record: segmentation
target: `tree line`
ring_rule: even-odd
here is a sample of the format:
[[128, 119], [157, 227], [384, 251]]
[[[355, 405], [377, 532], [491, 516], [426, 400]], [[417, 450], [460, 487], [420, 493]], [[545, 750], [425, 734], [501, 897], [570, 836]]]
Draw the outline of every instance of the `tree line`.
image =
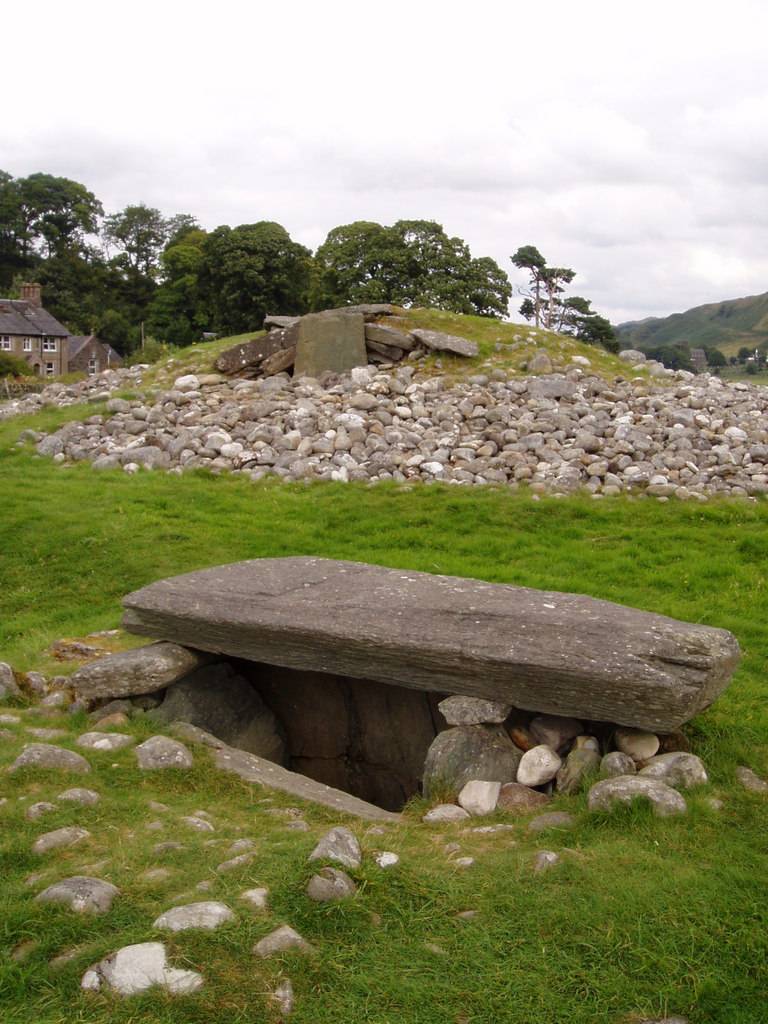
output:
[[[45, 306], [74, 333], [95, 333], [125, 355], [137, 347], [143, 332], [163, 342], [184, 346], [200, 340], [205, 331], [221, 335], [244, 333], [259, 327], [266, 313], [295, 314], [353, 303], [384, 302], [499, 318], [507, 316], [513, 289], [506, 272], [490, 257], [473, 257], [465, 241], [447, 235], [440, 223], [424, 220], [401, 220], [390, 226], [365, 221], [334, 227], [315, 253], [291, 238], [285, 227], [269, 220], [205, 231], [191, 213], [169, 216], [140, 202], [110, 214], [85, 184], [41, 172], [18, 178], [0, 170], [0, 294], [13, 297], [22, 280], [33, 279], [43, 285]], [[596, 315], [585, 298], [563, 296], [575, 272], [548, 267], [536, 248], [527, 245], [511, 257], [514, 265], [529, 270], [532, 284], [520, 311], [538, 324], [611, 347], [613, 334], [607, 321]]]

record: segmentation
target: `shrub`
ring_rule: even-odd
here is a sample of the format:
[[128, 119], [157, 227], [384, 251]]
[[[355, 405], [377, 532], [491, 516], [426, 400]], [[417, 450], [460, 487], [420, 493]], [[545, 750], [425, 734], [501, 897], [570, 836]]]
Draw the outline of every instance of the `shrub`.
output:
[[31, 369], [29, 365], [25, 360], [6, 352], [0, 352], [0, 378], [9, 377], [18, 377], [31, 376]]

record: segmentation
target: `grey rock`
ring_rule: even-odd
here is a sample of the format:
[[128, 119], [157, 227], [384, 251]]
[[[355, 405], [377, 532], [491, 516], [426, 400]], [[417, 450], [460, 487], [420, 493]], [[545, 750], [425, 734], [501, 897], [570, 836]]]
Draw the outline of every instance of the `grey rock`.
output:
[[258, 887], [244, 891], [240, 896], [240, 899], [247, 903], [253, 910], [261, 911], [268, 909], [268, 902], [269, 890], [264, 887]]
[[188, 816], [182, 816], [179, 820], [188, 827], [201, 832], [211, 832], [215, 831], [215, 827], [208, 821], [203, 818], [193, 815]]
[[536, 853], [534, 860], [533, 870], [538, 873], [548, 870], [557, 865], [560, 861], [560, 857], [555, 851], [543, 850]]
[[78, 696], [91, 699], [107, 697], [111, 698], [148, 693], [165, 688], [199, 667], [208, 660], [207, 656], [173, 643], [162, 642], [104, 657], [79, 669], [69, 678]]
[[454, 695], [443, 700], [438, 704], [438, 708], [448, 724], [453, 725], [497, 724], [504, 722], [512, 710], [509, 704], [473, 697]]
[[0, 662], [0, 701], [9, 697], [17, 697], [21, 695], [21, 691], [16, 682], [14, 673], [10, 665], [4, 662]]
[[360, 867], [362, 856], [359, 843], [354, 835], [348, 828], [342, 826], [333, 828], [322, 837], [310, 855], [309, 861], [322, 860], [330, 860], [339, 863], [348, 868], [355, 869]]
[[168, 723], [180, 721], [189, 723], [208, 732], [227, 744], [279, 763], [283, 761], [285, 745], [276, 718], [253, 687], [228, 664], [221, 663], [201, 667], [168, 688], [163, 703], [150, 714], [153, 720]]
[[91, 772], [90, 766], [87, 760], [75, 752], [53, 745], [38, 743], [34, 743], [26, 746], [10, 767], [9, 772], [15, 772], [22, 769], [36, 768], [46, 770], [53, 769], [66, 772], [83, 773]]
[[325, 867], [311, 878], [306, 889], [307, 896], [315, 902], [334, 902], [345, 899], [355, 894], [356, 886], [354, 882], [344, 871], [330, 867]]
[[76, 739], [76, 744], [81, 747], [98, 751], [111, 752], [125, 748], [132, 745], [135, 741], [133, 737], [129, 735], [118, 733], [106, 733], [94, 731], [83, 734]]
[[253, 950], [256, 955], [263, 958], [289, 951], [295, 951], [305, 954], [314, 952], [312, 945], [305, 940], [301, 935], [288, 925], [282, 925], [256, 943]]
[[135, 748], [138, 763], [140, 770], [161, 770], [171, 768], [179, 768], [185, 769], [193, 767], [193, 757], [189, 750], [180, 741], [162, 736], [153, 736]]
[[633, 364], [645, 362], [646, 356], [644, 353], [638, 350], [630, 349], [623, 349], [618, 354], [618, 358], [623, 361]]
[[175, 907], [161, 914], [153, 923], [152, 928], [174, 932], [179, 932], [192, 929], [215, 930], [223, 925], [235, 920], [235, 914], [224, 904], [217, 901], [204, 901], [196, 903]]
[[466, 783], [474, 779], [503, 783], [515, 780], [522, 753], [514, 745], [501, 726], [474, 725], [455, 727], [438, 734], [428, 750], [424, 765], [423, 780], [424, 793], [428, 798], [436, 789], [447, 788], [456, 796]]
[[707, 773], [700, 758], [688, 752], [670, 752], [650, 758], [641, 769], [638, 774], [642, 777], [656, 778], [677, 789], [681, 788], [685, 789], [704, 784], [708, 781]]
[[569, 795], [579, 792], [588, 776], [599, 768], [601, 762], [600, 753], [588, 748], [573, 749], [568, 755], [565, 762], [556, 775], [556, 788], [558, 792]]
[[225, 861], [219, 864], [215, 870], [219, 873], [226, 873], [240, 869], [248, 865], [254, 860], [255, 856], [254, 852], [244, 852]]
[[167, 960], [167, 955], [164, 945], [158, 942], [147, 942], [124, 947], [87, 970], [80, 983], [83, 989], [97, 991], [106, 988], [122, 996], [130, 996], [144, 992], [156, 986], [174, 995], [188, 995], [198, 990], [203, 984], [203, 977], [197, 972], [169, 967]]
[[768, 782], [760, 777], [751, 769], [745, 766], [738, 766], [736, 769], [736, 777], [738, 782], [746, 789], [751, 792], [760, 793], [768, 793]]
[[46, 801], [39, 801], [29, 806], [25, 812], [25, 818], [28, 820], [37, 820], [45, 814], [57, 809], [56, 805]]
[[[739, 658], [738, 643], [730, 633], [585, 597], [309, 557], [261, 559], [204, 570], [153, 584], [126, 597], [124, 623], [133, 632], [158, 635], [205, 649], [260, 662], [379, 681], [410, 688], [477, 696], [553, 713], [670, 732], [712, 702], [727, 684]], [[508, 781], [474, 771], [468, 778]]]
[[41, 855], [52, 850], [72, 846], [86, 839], [90, 838], [91, 834], [88, 830], [77, 826], [68, 826], [41, 835], [34, 843], [32, 847], [32, 852], [37, 855]]
[[111, 883], [95, 878], [84, 876], [72, 876], [48, 887], [36, 897], [36, 901], [47, 903], [62, 903], [77, 913], [102, 914], [110, 910], [115, 897], [119, 895], [119, 890]]
[[432, 351], [448, 352], [453, 354], [471, 358], [477, 356], [479, 352], [477, 344], [466, 339], [436, 331], [421, 329], [414, 329], [411, 333], [416, 340], [426, 348]]
[[229, 349], [221, 353], [215, 362], [216, 369], [225, 374], [230, 375], [242, 372], [254, 368], [258, 368], [266, 359], [295, 344], [298, 329], [296, 324], [287, 324], [282, 327], [276, 326], [276, 330], [270, 330], [267, 335], [258, 337]]
[[385, 324], [365, 323], [365, 339], [366, 343], [372, 342], [406, 351], [412, 350], [414, 346], [414, 336], [409, 332], [404, 332]]
[[637, 798], [644, 798], [651, 802], [654, 814], [663, 817], [687, 813], [687, 806], [682, 796], [668, 785], [655, 779], [644, 778], [637, 775], [627, 775], [606, 779], [597, 783], [589, 790], [588, 805], [590, 810], [609, 810], [617, 803], [629, 804]]
[[368, 361], [365, 348], [364, 318], [362, 313], [344, 310], [312, 314], [302, 317], [298, 325], [298, 336], [294, 369], [294, 377], [309, 377], [318, 378], [325, 373], [345, 373], [354, 367], [367, 365]]
[[528, 361], [527, 371], [534, 374], [552, 374], [553, 366], [551, 358], [546, 350], [537, 350], [534, 354]]
[[572, 829], [576, 824], [576, 818], [567, 812], [552, 811], [541, 814], [531, 820], [528, 825], [528, 831], [535, 833], [552, 829]]
[[644, 761], [654, 756], [659, 749], [660, 741], [658, 736], [646, 731], [630, 728], [616, 728], [614, 735], [614, 739], [617, 749], [621, 752], [629, 755], [636, 762]]
[[600, 762], [600, 774], [609, 777], [614, 777], [636, 773], [636, 765], [634, 760], [627, 754], [617, 751], [612, 751], [605, 755]]
[[83, 806], [95, 806], [101, 799], [100, 795], [95, 791], [81, 787], [72, 787], [60, 793], [56, 798], [57, 800], [77, 803]]
[[519, 762], [516, 781], [521, 784], [532, 787], [543, 785], [555, 778], [562, 765], [561, 758], [548, 746], [541, 744], [525, 752]]
[[546, 794], [533, 789], [516, 782], [512, 782], [502, 785], [497, 803], [497, 810], [517, 815], [524, 814], [540, 808], [550, 802], [551, 797]]
[[134, 706], [131, 701], [124, 699], [117, 699], [110, 701], [98, 708], [92, 711], [88, 716], [90, 721], [96, 723], [112, 715], [122, 713], [129, 717], [134, 713]]
[[271, 999], [275, 1002], [280, 1013], [283, 1018], [290, 1016], [293, 1012], [295, 1005], [295, 1000], [293, 987], [290, 979], [283, 979], [276, 987], [271, 994]]
[[467, 811], [455, 804], [441, 804], [432, 808], [423, 816], [422, 821], [429, 824], [436, 824], [448, 822], [455, 822], [468, 820], [470, 816]]
[[482, 816], [490, 814], [495, 810], [502, 784], [498, 782], [488, 782], [480, 780], [472, 780], [466, 783], [458, 795], [458, 804], [472, 816]]
[[582, 723], [572, 718], [553, 715], [539, 715], [532, 719], [529, 726], [530, 731], [539, 744], [547, 746], [557, 753], [562, 753], [583, 730]]

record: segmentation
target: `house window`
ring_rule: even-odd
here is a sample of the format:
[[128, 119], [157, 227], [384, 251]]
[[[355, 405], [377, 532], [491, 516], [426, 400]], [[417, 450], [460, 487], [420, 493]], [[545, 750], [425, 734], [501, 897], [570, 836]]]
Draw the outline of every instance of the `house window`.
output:
[[90, 357], [88, 365], [88, 372], [90, 376], [98, 372], [98, 363], [96, 357]]
[[32, 352], [32, 338], [28, 337], [23, 340], [23, 352]]
[[9, 336], [2, 336], [0, 339], [0, 349], [4, 351], [11, 351], [11, 340]]
[[43, 343], [43, 351], [52, 352], [57, 352], [57, 342], [55, 338], [44, 338]]
[[54, 363], [50, 362], [45, 362], [45, 376], [54, 376]]

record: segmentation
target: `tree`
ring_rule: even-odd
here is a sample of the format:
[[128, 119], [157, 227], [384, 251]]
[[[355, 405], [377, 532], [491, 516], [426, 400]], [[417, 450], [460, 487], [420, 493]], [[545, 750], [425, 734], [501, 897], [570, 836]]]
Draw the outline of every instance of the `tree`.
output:
[[525, 300], [519, 312], [528, 319], [533, 319], [536, 327], [539, 328], [541, 324], [541, 315], [542, 293], [544, 286], [544, 273], [546, 266], [546, 260], [535, 246], [528, 245], [518, 248], [511, 258], [512, 263], [519, 269], [523, 269], [529, 271], [529, 291], [523, 292]]
[[490, 316], [503, 316], [507, 314], [511, 288], [507, 276], [491, 258], [473, 259], [466, 243], [460, 238], [447, 236], [442, 226], [434, 221], [402, 220], [389, 227], [373, 222], [362, 221], [334, 228], [317, 251], [314, 262], [312, 304], [315, 309], [365, 302], [390, 302], [407, 307], [425, 306], [458, 312]]
[[42, 173], [36, 173], [16, 181], [20, 200], [20, 217], [26, 244], [36, 241], [42, 243], [49, 258], [78, 250], [83, 246], [86, 235], [96, 233], [99, 219], [103, 214], [102, 205], [84, 185], [69, 179]]
[[199, 340], [208, 323], [209, 315], [204, 306], [200, 290], [200, 274], [205, 257], [204, 252], [207, 233], [198, 228], [188, 228], [181, 232], [177, 231], [167, 245], [160, 258], [162, 282], [154, 295], [147, 314], [147, 326], [150, 332], [162, 342], [178, 345], [187, 345]]
[[285, 314], [300, 314], [307, 311], [311, 254], [309, 250], [292, 240], [286, 230], [277, 223], [263, 221], [233, 228], [223, 225], [207, 236], [203, 248], [203, 257], [199, 277], [201, 299], [211, 318], [210, 327], [221, 333], [237, 333], [260, 328], [266, 313]]
[[717, 368], [723, 367], [727, 365], [727, 361], [725, 355], [717, 348], [706, 348], [707, 361], [710, 367]]
[[744, 363], [747, 359], [751, 357], [753, 353], [752, 350], [744, 346], [739, 348], [737, 356], [740, 363]]
[[103, 236], [106, 242], [120, 248], [122, 259], [119, 255], [116, 264], [149, 278], [153, 278], [157, 270], [159, 255], [169, 236], [169, 223], [157, 209], [148, 207], [144, 204], [128, 205], [123, 211], [107, 216], [104, 221]]

